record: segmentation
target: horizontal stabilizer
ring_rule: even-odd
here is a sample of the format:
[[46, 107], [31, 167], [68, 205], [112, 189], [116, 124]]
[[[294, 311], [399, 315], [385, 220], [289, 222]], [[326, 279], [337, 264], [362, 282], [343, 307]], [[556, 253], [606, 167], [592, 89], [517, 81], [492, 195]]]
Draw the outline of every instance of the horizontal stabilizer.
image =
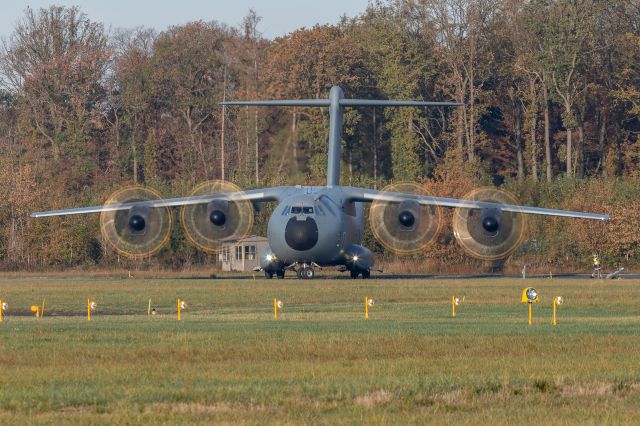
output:
[[251, 106], [297, 106], [320, 107], [327, 107], [330, 105], [330, 101], [327, 99], [308, 99], [304, 100], [263, 100], [241, 101], [226, 101], [221, 103], [221, 105], [228, 105]]
[[[375, 107], [378, 106], [384, 107], [385, 106], [427, 107], [432, 106], [445, 106], [452, 107], [461, 106], [464, 104], [452, 102], [416, 101], [390, 100], [345, 99], [338, 100], [340, 106], [350, 107], [365, 106]], [[226, 101], [221, 103], [221, 105], [252, 106], [291, 106], [314, 107], [329, 107], [331, 103], [329, 99], [308, 99], [304, 100], [263, 100], [241, 101]]]
[[417, 107], [438, 106], [461, 106], [464, 104], [453, 102], [420, 101], [389, 100], [377, 100], [355, 99], [340, 99], [340, 105], [345, 106], [405, 106], [409, 107], [413, 106]]

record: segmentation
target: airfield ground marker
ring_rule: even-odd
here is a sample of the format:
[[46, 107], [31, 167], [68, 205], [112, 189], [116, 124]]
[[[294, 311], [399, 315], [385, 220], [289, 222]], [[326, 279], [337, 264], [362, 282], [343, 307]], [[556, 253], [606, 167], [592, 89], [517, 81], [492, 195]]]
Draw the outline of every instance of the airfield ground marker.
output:
[[35, 318], [38, 319], [39, 317], [40, 310], [38, 305], [32, 305], [31, 308], [31, 312], [32, 312], [35, 314]]
[[43, 298], [41, 312], [40, 311], [40, 316], [43, 317], [45, 312], [45, 298]]
[[553, 299], [553, 310], [552, 325], [556, 326], [557, 324], [557, 319], [556, 314], [557, 306], [562, 304], [563, 302], [563, 298], [560, 296], [558, 296]]
[[538, 302], [539, 298], [538, 299], [538, 294], [535, 288], [531, 287], [528, 287], [522, 290], [521, 303], [528, 303], [528, 324], [532, 326], [532, 304]]
[[372, 298], [368, 298], [368, 296], [365, 296], [365, 320], [368, 320], [369, 318], [369, 308], [374, 306], [375, 303], [373, 299]]
[[151, 314], [151, 297], [148, 302], [148, 307], [147, 316], [149, 317]]
[[178, 298], [177, 301], [177, 320], [180, 321], [181, 321], [181, 302], [182, 302], [180, 298]]
[[455, 318], [456, 314], [456, 307], [460, 305], [461, 303], [461, 302], [460, 298], [459, 298], [454, 295], [453, 297], [452, 295], [452, 318]]
[[283, 308], [283, 306], [284, 306], [282, 301], [277, 299], [278, 298], [274, 298], [274, 319], [277, 319], [279, 310]]
[[0, 322], [4, 321], [3, 320], [3, 312], [6, 308], [5, 309], [6, 304], [7, 303], [1, 300], [0, 301]]
[[87, 301], [87, 320], [90, 321], [91, 321], [91, 312], [97, 308], [97, 303], [96, 305], [95, 301], [90, 298], [88, 298]]

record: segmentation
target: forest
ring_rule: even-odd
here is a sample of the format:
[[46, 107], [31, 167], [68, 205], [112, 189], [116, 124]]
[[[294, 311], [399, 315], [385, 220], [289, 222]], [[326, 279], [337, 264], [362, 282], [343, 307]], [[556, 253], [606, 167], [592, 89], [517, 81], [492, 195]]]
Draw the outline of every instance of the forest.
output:
[[[96, 215], [46, 219], [28, 218], [32, 211], [102, 204], [113, 191], [128, 185], [146, 185], [169, 197], [187, 195], [195, 185], [210, 179], [226, 179], [246, 189], [283, 184], [325, 184], [328, 119], [326, 109], [222, 107], [223, 99], [325, 98], [331, 86], [340, 85], [351, 98], [457, 101], [465, 108], [378, 108], [346, 110], [342, 149], [342, 183], [377, 188], [399, 182], [418, 182], [432, 195], [462, 197], [476, 187], [493, 185], [512, 192], [522, 204], [611, 214], [612, 220], [605, 223], [557, 218], [530, 218], [525, 244], [500, 266], [567, 269], [587, 267], [592, 253], [598, 252], [605, 265], [640, 265], [640, 3], [634, 0], [375, 0], [357, 17], [343, 17], [338, 24], [301, 28], [271, 41], [260, 34], [261, 17], [249, 10], [241, 25], [231, 26], [209, 17], [160, 32], [146, 28], [108, 30], [77, 7], [27, 8], [0, 49], [0, 268], [10, 270], [127, 265], [179, 269], [213, 263], [215, 258], [192, 247], [176, 225], [169, 243], [155, 258], [133, 261], [119, 258], [102, 239]], [[433, 247], [407, 260], [435, 270], [460, 270], [487, 266], [465, 255], [457, 245], [447, 224]], [[381, 261], [399, 261], [368, 234], [365, 244], [373, 249]], [[254, 233], [264, 235], [271, 205], [256, 214]]]

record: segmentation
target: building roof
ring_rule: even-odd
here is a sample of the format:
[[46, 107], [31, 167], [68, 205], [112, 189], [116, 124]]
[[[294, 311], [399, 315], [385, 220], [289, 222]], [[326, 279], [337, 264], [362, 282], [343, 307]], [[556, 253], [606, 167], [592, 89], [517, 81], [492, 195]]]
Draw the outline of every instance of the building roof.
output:
[[266, 242], [269, 240], [265, 237], [255, 235], [251, 235], [244, 238], [237, 240], [228, 241], [222, 244], [222, 247], [226, 247], [233, 246], [244, 243], [252, 242], [256, 243], [261, 242]]

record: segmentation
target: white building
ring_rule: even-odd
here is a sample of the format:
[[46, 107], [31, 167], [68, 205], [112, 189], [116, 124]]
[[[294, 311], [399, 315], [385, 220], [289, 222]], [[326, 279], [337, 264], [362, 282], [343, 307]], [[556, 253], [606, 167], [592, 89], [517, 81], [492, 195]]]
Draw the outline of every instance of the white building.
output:
[[250, 271], [255, 267], [259, 266], [259, 260], [258, 253], [264, 248], [268, 247], [268, 239], [260, 236], [251, 235], [240, 240], [224, 244], [222, 250], [218, 255], [218, 259], [221, 265], [223, 271], [238, 271], [245, 272]]

